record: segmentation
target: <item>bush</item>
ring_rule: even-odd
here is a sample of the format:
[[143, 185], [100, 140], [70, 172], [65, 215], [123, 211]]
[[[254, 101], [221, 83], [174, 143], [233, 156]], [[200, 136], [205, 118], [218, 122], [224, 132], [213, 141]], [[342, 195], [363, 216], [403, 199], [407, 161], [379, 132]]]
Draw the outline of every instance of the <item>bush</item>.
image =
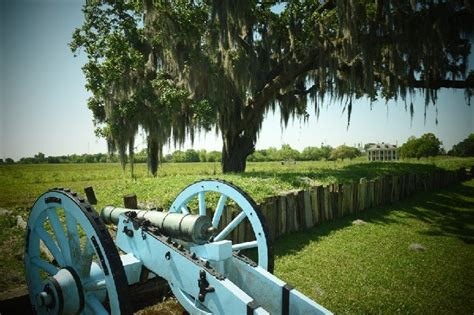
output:
[[408, 139], [406, 143], [401, 146], [399, 150], [399, 153], [402, 158], [417, 158], [433, 156], [439, 155], [441, 152], [441, 148], [442, 142], [432, 133], [427, 133], [418, 138], [413, 136]]
[[463, 157], [474, 156], [474, 133], [471, 133], [467, 138], [452, 147], [454, 148], [447, 153], [450, 155], [459, 156]]
[[344, 145], [342, 145], [331, 151], [330, 158], [332, 160], [336, 160], [340, 159], [344, 160], [345, 159], [352, 159], [358, 156], [360, 156], [361, 152], [357, 148]]

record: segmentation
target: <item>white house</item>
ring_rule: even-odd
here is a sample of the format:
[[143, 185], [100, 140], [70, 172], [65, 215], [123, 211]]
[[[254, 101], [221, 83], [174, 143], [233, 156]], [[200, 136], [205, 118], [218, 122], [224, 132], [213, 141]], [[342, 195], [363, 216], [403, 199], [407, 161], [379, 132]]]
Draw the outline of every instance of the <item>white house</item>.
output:
[[373, 145], [367, 149], [367, 154], [369, 162], [370, 161], [384, 161], [397, 160], [399, 159], [396, 145], [392, 145], [383, 142], [378, 144]]

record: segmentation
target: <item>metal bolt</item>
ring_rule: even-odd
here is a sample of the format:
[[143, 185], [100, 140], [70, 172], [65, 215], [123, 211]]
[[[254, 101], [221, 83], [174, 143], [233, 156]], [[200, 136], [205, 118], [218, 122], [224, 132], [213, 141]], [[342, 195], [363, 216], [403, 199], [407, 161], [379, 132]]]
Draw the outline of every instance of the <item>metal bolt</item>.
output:
[[41, 307], [48, 306], [52, 304], [53, 300], [51, 295], [47, 292], [43, 291], [44, 292], [40, 292], [37, 296], [37, 304]]
[[123, 232], [124, 233], [129, 237], [133, 237], [133, 231], [127, 228], [129, 227], [125, 226], [124, 225]]

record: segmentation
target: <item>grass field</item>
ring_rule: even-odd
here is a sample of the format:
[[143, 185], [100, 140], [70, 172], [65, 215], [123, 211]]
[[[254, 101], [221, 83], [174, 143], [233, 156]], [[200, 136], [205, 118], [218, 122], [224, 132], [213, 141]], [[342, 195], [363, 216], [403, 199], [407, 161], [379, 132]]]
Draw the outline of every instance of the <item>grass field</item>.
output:
[[[330, 222], [307, 231], [285, 236], [275, 244], [275, 274], [334, 312], [340, 314], [391, 314], [395, 313], [410, 314], [474, 314], [474, 179], [451, 188], [431, 193], [425, 193], [393, 206], [370, 210], [361, 214]], [[413, 243], [421, 244], [426, 250], [417, 252], [408, 248]], [[355, 219], [362, 219], [367, 224], [353, 225]]]
[[363, 159], [340, 162], [298, 162], [294, 165], [282, 165], [278, 162], [248, 163], [247, 172], [243, 174], [221, 174], [219, 163], [166, 163], [162, 165], [156, 178], [150, 177], [147, 173], [145, 164], [138, 164], [135, 168], [136, 179], [132, 180], [127, 169], [124, 173], [118, 164], [52, 164], [30, 165], [0, 165], [0, 207], [8, 209], [21, 211], [31, 206], [39, 195], [48, 189], [55, 187], [67, 187], [82, 193], [84, 187], [93, 186], [99, 200], [98, 209], [107, 204], [121, 204], [123, 194], [136, 193], [139, 200], [158, 207], [167, 208], [181, 190], [194, 181], [205, 178], [220, 178], [233, 182], [245, 190], [258, 202], [265, 198], [289, 190], [301, 188], [310, 184], [342, 183], [352, 181], [358, 181], [361, 177], [374, 178], [381, 175], [414, 172], [428, 172], [437, 168], [452, 169], [474, 165], [474, 158], [458, 158], [438, 157], [440, 158], [391, 162], [368, 162]]
[[[333, 311], [340, 313], [420, 313], [424, 310], [442, 310], [472, 313], [474, 309], [472, 303], [461, 303], [460, 300], [474, 301], [472, 281], [473, 242], [474, 181], [458, 186], [458, 187], [431, 195], [423, 195], [392, 207], [368, 211], [359, 217], [369, 224], [351, 227], [352, 217], [328, 223], [311, 230], [282, 238], [276, 245], [276, 274]], [[233, 182], [247, 191], [258, 201], [281, 192], [315, 184], [355, 181], [362, 177], [371, 178], [388, 174], [412, 172], [427, 172], [437, 168], [453, 169], [474, 165], [474, 159], [436, 158], [430, 160], [372, 163], [361, 160], [338, 162], [299, 162], [295, 165], [282, 165], [278, 163], [249, 163], [245, 174], [221, 175], [219, 163], [164, 164], [160, 169], [158, 178], [147, 176], [145, 165], [136, 165], [136, 179], [131, 180], [128, 173], [123, 173], [117, 164], [8, 165], [0, 165], [0, 207], [12, 211], [14, 215], [0, 215], [0, 292], [0, 298], [8, 294], [9, 290], [24, 284], [22, 267], [23, 232], [15, 227], [15, 215], [19, 214], [26, 218], [30, 206], [41, 193], [52, 187], [68, 187], [80, 192], [87, 186], [94, 186], [99, 202], [98, 209], [107, 204], [122, 205], [122, 195], [133, 192], [137, 194], [139, 201], [145, 201], [150, 205], [166, 208], [183, 188], [196, 180], [204, 178], [222, 178]], [[408, 246], [414, 242], [423, 244], [427, 249], [421, 253], [408, 250]]]

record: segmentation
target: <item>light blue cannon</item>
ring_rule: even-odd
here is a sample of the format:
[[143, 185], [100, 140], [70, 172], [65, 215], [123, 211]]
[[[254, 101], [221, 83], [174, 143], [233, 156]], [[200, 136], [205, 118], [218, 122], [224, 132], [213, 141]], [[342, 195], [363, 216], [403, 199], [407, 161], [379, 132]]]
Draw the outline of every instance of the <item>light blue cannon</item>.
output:
[[[24, 260], [31, 303], [37, 314], [131, 314], [133, 310], [130, 300], [129, 285], [157, 276], [164, 278], [179, 302], [190, 314], [331, 314], [329, 311], [273, 275], [268, 270], [271, 263], [269, 240], [264, 218], [253, 200], [239, 188], [227, 182], [212, 180], [204, 180], [190, 185], [180, 193], [167, 212], [126, 209], [109, 206], [104, 208], [99, 216], [87, 201], [67, 189], [57, 188], [50, 190], [39, 197], [32, 208], [28, 222]], [[233, 243], [229, 235], [248, 219], [255, 240]], [[114, 243], [104, 222], [116, 224], [116, 239]], [[230, 208], [234, 209], [232, 219], [223, 224], [222, 219]], [[253, 250], [254, 262], [240, 253]]]

